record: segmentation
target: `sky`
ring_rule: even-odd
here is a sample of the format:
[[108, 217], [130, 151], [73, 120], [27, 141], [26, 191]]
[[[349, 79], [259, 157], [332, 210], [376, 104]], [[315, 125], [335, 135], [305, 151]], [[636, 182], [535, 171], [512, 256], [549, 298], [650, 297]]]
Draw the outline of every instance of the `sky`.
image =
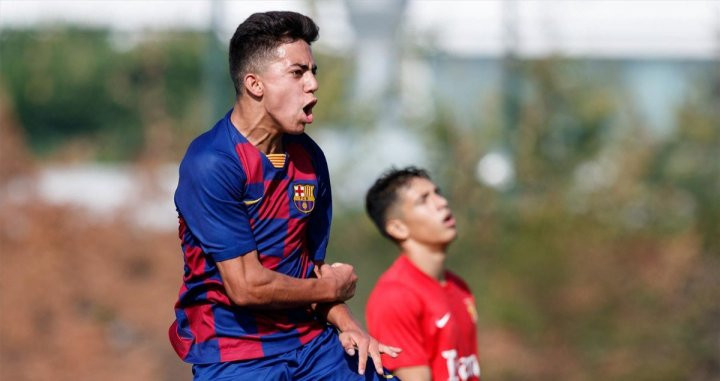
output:
[[[514, 1], [478, 0], [408, 0], [402, 17], [403, 31], [420, 45], [431, 44], [452, 54], [472, 56], [501, 54], [509, 43], [522, 55], [535, 56], [551, 53], [589, 56], [720, 57], [720, 0], [642, 0], [618, 1], [599, 0], [583, 1], [553, 0]], [[67, 22], [110, 27], [122, 32], [139, 32], [146, 29], [183, 28], [204, 29], [211, 22], [213, 1], [219, 8], [218, 21], [222, 40], [228, 39], [239, 22], [254, 12], [279, 9], [299, 11], [313, 16], [321, 27], [320, 47], [342, 50], [351, 48], [356, 36], [349, 18], [348, 1], [366, 9], [382, 7], [388, 1], [360, 0], [266, 1], [189, 0], [178, 1], [59, 0], [0, 0], [0, 27], [36, 25], [42, 23]], [[514, 21], [515, 28], [506, 27], [508, 20]]]

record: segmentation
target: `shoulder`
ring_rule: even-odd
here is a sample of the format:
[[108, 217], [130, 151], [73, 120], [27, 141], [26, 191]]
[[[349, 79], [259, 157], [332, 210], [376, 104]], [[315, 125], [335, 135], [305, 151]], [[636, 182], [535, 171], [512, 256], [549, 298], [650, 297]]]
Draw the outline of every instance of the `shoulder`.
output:
[[385, 306], [400, 306], [407, 307], [420, 306], [422, 303], [422, 299], [418, 292], [400, 279], [395, 278], [392, 273], [386, 271], [380, 278], [371, 292], [368, 303], [381, 304]]
[[237, 176], [244, 177], [244, 172], [237, 156], [234, 150], [233, 142], [221, 125], [216, 126], [197, 137], [191, 142], [181, 163], [180, 168], [181, 175], [189, 175], [195, 177], [208, 177], [217, 175], [219, 173], [225, 173], [229, 176]]
[[420, 296], [418, 295], [409, 288], [398, 282], [390, 283], [378, 283], [371, 293], [366, 306], [366, 313], [369, 318], [374, 321], [378, 321], [385, 320], [389, 318], [401, 320], [412, 319], [419, 319], [423, 314], [424, 308], [424, 304]]
[[400, 255], [394, 261], [380, 276], [376, 284], [375, 289], [381, 289], [379, 288], [394, 290], [395, 293], [416, 294], [417, 290], [416, 284], [411, 281], [412, 277], [408, 273], [408, 264], [407, 259]]
[[230, 152], [235, 148], [231, 137], [223, 123], [219, 122], [208, 130], [193, 139], [187, 150], [186, 156], [208, 153], [213, 153]]
[[468, 293], [468, 294], [472, 294], [472, 293], [466, 282], [459, 276], [451, 271], [447, 270], [446, 273], [446, 280], [450, 283], [451, 283], [460, 289]]

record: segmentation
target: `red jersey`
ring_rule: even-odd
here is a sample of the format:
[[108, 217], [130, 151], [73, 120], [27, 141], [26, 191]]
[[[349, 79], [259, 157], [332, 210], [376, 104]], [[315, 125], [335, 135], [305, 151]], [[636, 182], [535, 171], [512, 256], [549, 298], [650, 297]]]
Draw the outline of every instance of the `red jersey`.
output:
[[383, 354], [383, 366], [391, 370], [403, 367], [420, 366], [430, 366], [434, 381], [447, 380], [455, 381], [464, 380], [480, 380], [480, 372], [477, 353], [476, 314], [474, 298], [464, 281], [449, 271], [445, 271], [445, 282], [439, 282], [418, 269], [405, 255], [401, 255], [380, 278], [369, 298], [366, 310], [366, 319], [370, 334], [382, 343], [403, 348], [397, 359]]

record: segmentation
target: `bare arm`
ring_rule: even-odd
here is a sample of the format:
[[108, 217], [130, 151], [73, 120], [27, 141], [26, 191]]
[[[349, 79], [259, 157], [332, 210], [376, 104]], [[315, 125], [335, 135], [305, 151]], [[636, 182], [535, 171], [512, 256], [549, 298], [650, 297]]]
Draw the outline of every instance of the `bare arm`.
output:
[[317, 304], [316, 311], [319, 316], [324, 318], [328, 322], [339, 329], [342, 332], [354, 329], [361, 329], [360, 324], [356, 321], [349, 308], [344, 302], [334, 302], [330, 303]]
[[430, 369], [428, 366], [414, 366], [410, 367], [402, 367], [397, 369], [393, 371], [393, 374], [403, 381], [431, 381], [432, 377]]
[[352, 267], [339, 269], [328, 274], [321, 279], [298, 279], [266, 268], [260, 263], [257, 252], [253, 250], [245, 255], [217, 263], [227, 294], [233, 303], [242, 306], [248, 306], [271, 309], [278, 309], [309, 305], [313, 303], [327, 303], [347, 300], [353, 296], [357, 279]]
[[[356, 349], [358, 353], [358, 374], [364, 374], [366, 366], [367, 358], [369, 355], [374, 363], [377, 374], [383, 374], [383, 368], [380, 354], [384, 353], [393, 357], [397, 357], [401, 349], [382, 344], [366, 333], [354, 317], [349, 308], [344, 302], [334, 302], [332, 303], [320, 303], [315, 308], [317, 314], [336, 327], [341, 331], [339, 338], [343, 347], [348, 355], [354, 356]], [[326, 278], [332, 271], [344, 266], [350, 266], [343, 264], [333, 264], [332, 266], [320, 264], [316, 267], [316, 275], [321, 279]]]

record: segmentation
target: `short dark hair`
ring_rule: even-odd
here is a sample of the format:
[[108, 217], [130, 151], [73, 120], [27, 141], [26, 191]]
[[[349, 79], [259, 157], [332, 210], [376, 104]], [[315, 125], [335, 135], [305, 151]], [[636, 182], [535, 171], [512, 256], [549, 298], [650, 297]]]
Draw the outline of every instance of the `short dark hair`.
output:
[[369, 189], [366, 195], [365, 202], [366, 210], [370, 218], [383, 236], [395, 241], [386, 231], [385, 226], [388, 212], [398, 199], [398, 190], [408, 185], [413, 178], [423, 178], [431, 180], [430, 176], [426, 170], [412, 166], [399, 169], [391, 168], [382, 174]]
[[250, 71], [258, 70], [265, 59], [271, 57], [275, 48], [282, 44], [292, 42], [301, 39], [310, 44], [318, 39], [319, 29], [312, 19], [299, 13], [287, 11], [272, 11], [261, 13], [254, 13], [238, 26], [229, 44], [229, 65], [231, 78], [238, 96], [242, 93], [242, 87], [241, 78]]

